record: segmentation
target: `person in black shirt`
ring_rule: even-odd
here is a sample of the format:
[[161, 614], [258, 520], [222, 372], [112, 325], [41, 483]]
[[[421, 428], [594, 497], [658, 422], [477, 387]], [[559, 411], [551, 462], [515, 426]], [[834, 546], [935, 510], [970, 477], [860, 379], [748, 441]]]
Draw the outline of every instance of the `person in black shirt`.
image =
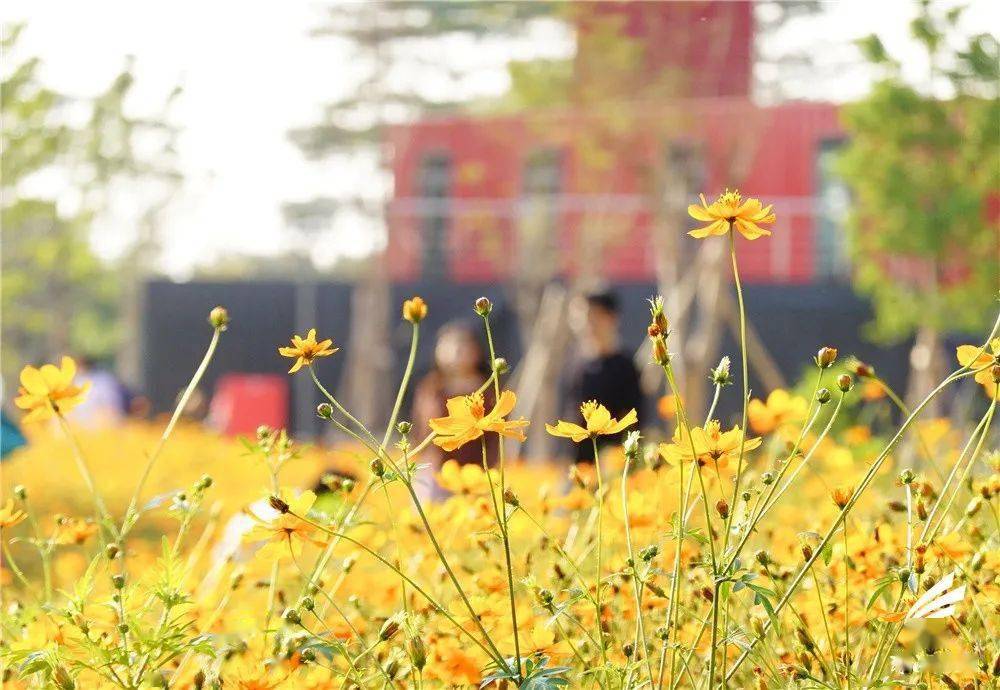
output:
[[[579, 407], [584, 401], [595, 400], [606, 407], [614, 417], [619, 419], [634, 408], [642, 421], [643, 413], [643, 399], [638, 372], [630, 355], [619, 348], [619, 300], [611, 291], [592, 291], [575, 298], [570, 308], [569, 321], [579, 347], [579, 358], [571, 367], [564, 386], [564, 410], [562, 419], [578, 421], [580, 416]], [[573, 444], [576, 462], [593, 462], [593, 449], [590, 443]], [[600, 444], [619, 444], [623, 438], [603, 436], [598, 439]]]

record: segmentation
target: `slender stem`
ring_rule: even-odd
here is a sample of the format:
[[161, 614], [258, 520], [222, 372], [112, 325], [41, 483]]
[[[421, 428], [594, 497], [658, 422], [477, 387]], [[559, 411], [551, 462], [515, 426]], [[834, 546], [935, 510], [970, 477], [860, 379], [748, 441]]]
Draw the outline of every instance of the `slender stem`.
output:
[[186, 408], [193, 393], [200, 382], [214, 354], [220, 339], [221, 329], [216, 328], [200, 364], [177, 404], [172, 415], [157, 444], [149, 458], [134, 492], [125, 515], [121, 532], [122, 539], [130, 528], [129, 524], [153, 467], [161, 454], [178, 421]]
[[[731, 262], [734, 281], [737, 293], [739, 313], [741, 362], [742, 366], [742, 416], [741, 429], [745, 439], [748, 415], [749, 392], [747, 343], [746, 338], [746, 317], [742, 286], [737, 261], [735, 239], [735, 232], [731, 227], [729, 233]], [[733, 492], [733, 498], [730, 504], [735, 508], [737, 500], [740, 495], [740, 486], [745, 450], [745, 443], [741, 443], [739, 452]], [[731, 522], [736, 512], [735, 509], [729, 511], [729, 515], [725, 520], [725, 530], [723, 538], [723, 552], [728, 546]], [[727, 684], [724, 678], [723, 687]]]
[[842, 524], [843, 530], [844, 552], [844, 631], [845, 635], [844, 652], [844, 663], [846, 668], [845, 672], [848, 688], [848, 690], [852, 689], [851, 666], [850, 621], [850, 557], [848, 547], [848, 534], [846, 518]]
[[[850, 510], [874, 479], [885, 460], [902, 437], [927, 405], [950, 384], [960, 379], [975, 374], [964, 365], [935, 387], [918, 405], [900, 427], [871, 465], [846, 506], [842, 509], [811, 557], [793, 579], [782, 598], [775, 607], [775, 613], [780, 612], [788, 602], [805, 576], [831, 540]], [[754, 638], [729, 670], [727, 676], [731, 678], [751, 653], [761, 638]], [[994, 337], [1000, 326], [1000, 316], [998, 316], [987, 342]], [[765, 632], [770, 628], [770, 620], [764, 623]]]
[[91, 471], [77, 440], [64, 416], [57, 411], [56, 416], [59, 421], [60, 427], [70, 444], [72, 453], [78, 469], [86, 485], [94, 500], [98, 519], [103, 522], [110, 518], [105, 502], [97, 488]]
[[600, 462], [599, 451], [596, 440], [596, 436], [590, 436], [593, 449], [597, 488], [597, 557], [596, 590], [595, 595], [596, 599], [597, 617], [596, 623], [598, 638], [602, 659], [602, 663], [606, 666], [608, 662], [603, 627], [603, 612], [601, 596], [603, 533], [604, 493], [602, 472]]
[[[652, 665], [647, 653], [647, 641], [644, 628], [642, 606], [642, 586], [639, 578], [638, 565], [631, 536], [628, 502], [628, 472], [630, 464], [629, 458], [626, 456], [623, 468], [621, 482], [621, 491], [623, 514], [623, 519], [627, 550], [631, 566], [633, 591], [637, 622], [633, 645], [634, 653], [641, 653], [644, 659], [650, 684], [653, 683]], [[625, 687], [629, 688], [632, 672], [630, 668]]]
[[475, 613], [471, 612], [471, 618], [484, 635], [489, 648], [467, 630], [431, 595], [412, 579], [382, 556], [362, 542], [343, 533], [332, 530], [299, 514], [289, 511], [290, 514], [322, 531], [330, 536], [344, 540], [358, 547], [406, 580], [414, 590], [424, 597], [427, 601], [462, 633], [466, 636], [492, 659], [509, 672], [510, 668], [489, 637]]
[[[518, 621], [517, 616], [514, 590], [511, 553], [509, 540], [506, 510], [504, 506], [504, 496], [506, 492], [505, 459], [505, 439], [498, 434], [497, 440], [500, 482], [500, 499], [498, 508], [495, 497], [494, 502], [504, 550], [515, 651], [515, 662], [517, 669], [517, 683], [521, 682], [521, 658]], [[496, 370], [496, 355], [488, 313], [482, 316], [487, 340], [490, 360], [489, 367], [494, 373], [492, 377], [494, 390], [494, 404], [499, 404], [501, 394], [499, 380]], [[490, 476], [487, 464], [485, 437], [483, 437], [483, 464], [488, 478]], [[491, 490], [492, 494], [492, 479], [490, 478]]]
[[412, 330], [411, 343], [408, 357], [404, 372], [397, 394], [394, 405], [381, 445], [382, 449], [387, 447], [393, 430], [395, 428], [398, 417], [412, 373], [419, 341], [419, 323], [414, 323]]

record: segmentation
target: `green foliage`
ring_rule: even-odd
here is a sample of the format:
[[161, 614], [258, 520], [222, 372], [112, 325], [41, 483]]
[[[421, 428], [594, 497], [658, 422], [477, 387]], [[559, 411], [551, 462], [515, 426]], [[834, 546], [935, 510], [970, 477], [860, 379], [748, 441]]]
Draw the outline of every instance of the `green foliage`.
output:
[[862, 51], [870, 61], [887, 69], [887, 77], [875, 85], [868, 97], [845, 108], [844, 120], [849, 139], [838, 165], [853, 193], [855, 202], [849, 228], [857, 288], [872, 299], [876, 318], [870, 329], [873, 338], [893, 342], [911, 335], [920, 326], [940, 331], [970, 330], [982, 327], [998, 283], [996, 217], [990, 217], [989, 204], [1000, 180], [996, 163], [1000, 145], [1000, 101], [997, 94], [998, 43], [986, 34], [971, 38], [967, 47], [945, 55], [947, 32], [958, 16], [936, 19], [926, 6], [910, 28], [930, 57], [934, 88], [948, 86], [953, 95], [943, 98], [901, 80], [896, 64], [876, 36], [861, 41]]
[[[9, 375], [25, 362], [36, 362], [70, 352], [102, 356], [112, 353], [120, 336], [117, 324], [122, 288], [119, 271], [96, 256], [91, 245], [91, 231], [107, 208], [112, 189], [120, 181], [138, 182], [155, 179], [175, 185], [179, 178], [172, 169], [163, 167], [156, 156], [136, 153], [138, 136], [154, 135], [161, 144], [158, 153], [172, 151], [174, 131], [159, 120], [128, 117], [125, 104], [134, 83], [129, 63], [104, 91], [92, 99], [75, 99], [46, 87], [39, 76], [40, 58], [18, 55], [17, 43], [22, 27], [12, 27], [0, 42], [8, 64], [2, 83], [2, 129], [0, 135], [3, 206], [0, 210], [2, 245], [3, 373]], [[137, 239], [123, 263], [135, 270]], [[130, 198], [142, 198], [138, 186], [129, 188]], [[54, 180], [56, 192], [48, 192]]]

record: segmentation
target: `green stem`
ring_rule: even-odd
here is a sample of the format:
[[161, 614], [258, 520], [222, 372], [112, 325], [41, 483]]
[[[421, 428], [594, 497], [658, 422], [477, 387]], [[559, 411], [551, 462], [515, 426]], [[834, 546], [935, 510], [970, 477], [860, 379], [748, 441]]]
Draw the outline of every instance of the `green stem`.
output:
[[601, 600], [601, 585], [603, 565], [602, 561], [603, 541], [603, 523], [604, 499], [603, 480], [596, 437], [592, 435], [591, 440], [594, 456], [594, 461], [597, 486], [597, 557], [596, 590], [595, 595], [596, 599], [597, 617], [596, 623], [602, 662], [606, 667], [608, 662], [603, 627], [603, 610]]

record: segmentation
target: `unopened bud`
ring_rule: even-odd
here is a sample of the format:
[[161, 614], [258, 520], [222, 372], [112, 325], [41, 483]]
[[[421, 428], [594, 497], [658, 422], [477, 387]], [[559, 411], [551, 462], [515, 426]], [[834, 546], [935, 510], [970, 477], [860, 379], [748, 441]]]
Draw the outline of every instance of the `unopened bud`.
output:
[[655, 545], [651, 545], [642, 549], [639, 553], [640, 559], [646, 562], [649, 562], [658, 555], [659, 551], [659, 547]]
[[663, 336], [658, 336], [652, 340], [652, 357], [654, 362], [661, 366], [665, 366], [670, 363], [670, 354], [667, 348], [666, 341]]
[[316, 655], [314, 648], [305, 648], [300, 653], [300, 658], [303, 662], [308, 663], [315, 661]]
[[771, 472], [764, 472], [761, 476], [761, 482], [766, 486], [772, 484], [774, 481], [774, 474]]
[[832, 395], [828, 388], [823, 387], [818, 390], [816, 395], [816, 399], [820, 404], [824, 404], [828, 403], [831, 399]]
[[400, 629], [400, 624], [396, 618], [391, 617], [386, 620], [379, 632], [379, 639], [382, 641], [386, 641], [392, 638]]
[[210, 311], [208, 320], [214, 329], [221, 331], [225, 331], [230, 323], [230, 318], [227, 310], [221, 306], [217, 306]]
[[113, 585], [115, 589], [120, 590], [124, 588], [125, 584], [125, 576], [122, 574], [114, 574], [111, 579]]
[[996, 383], [1000, 383], [1000, 365], [994, 365], [991, 369], [992, 382]]
[[977, 496], [968, 503], [968, 504], [965, 510], [965, 516], [970, 517], [974, 516], [980, 509], [982, 507], [983, 501], [981, 497]]
[[759, 550], [755, 552], [755, 558], [761, 565], [766, 567], [771, 561], [769, 554], [764, 550]]
[[27, 488], [19, 484], [14, 486], [12, 490], [15, 497], [22, 501], [26, 500], [28, 496]]
[[664, 312], [663, 296], [655, 296], [649, 300], [651, 319], [651, 323], [656, 325], [662, 335], [666, 336], [669, 331], [669, 322]]
[[501, 375], [507, 373], [509, 370], [509, 365], [506, 359], [502, 357], [498, 357], [493, 360], [493, 370], [496, 374]]
[[720, 499], [716, 504], [716, 509], [719, 515], [724, 519], [728, 518], [729, 512], [729, 506], [726, 500]]
[[504, 502], [508, 505], [517, 508], [520, 504], [519, 500], [514, 492], [509, 488], [505, 488], [503, 495]]
[[900, 473], [899, 478], [900, 483], [904, 485], [908, 485], [912, 484], [915, 479], [915, 474], [912, 469], [906, 468]]
[[408, 421], [400, 421], [395, 428], [400, 435], [404, 436], [408, 435], [412, 429], [412, 423]]
[[385, 472], [385, 468], [384, 463], [380, 458], [377, 457], [372, 459], [369, 466], [372, 472], [375, 476], [380, 478], [384, 476]]
[[477, 299], [474, 304], [474, 309], [476, 313], [483, 317], [488, 316], [491, 312], [493, 307], [491, 301], [486, 297], [484, 296]]
[[828, 347], [823, 347], [818, 352], [814, 360], [819, 368], [826, 369], [832, 366], [836, 360], [838, 355], [838, 352], [836, 348]]
[[282, 617], [288, 624], [296, 625], [301, 622], [301, 617], [297, 609], [293, 608], [289, 608], [284, 611]]
[[851, 368], [851, 371], [859, 378], [870, 378], [875, 376], [875, 371], [873, 366], [864, 362], [856, 361]]
[[333, 413], [333, 408], [331, 404], [326, 402], [323, 402], [318, 405], [316, 409], [316, 413], [319, 418], [326, 420], [332, 419]]
[[277, 496], [273, 495], [269, 497], [268, 502], [271, 508], [282, 514], [285, 514], [289, 512], [290, 508], [289, 504]]
[[837, 382], [838, 388], [844, 393], [848, 392], [852, 389], [853, 385], [853, 378], [848, 374], [843, 374], [837, 378]]
[[109, 543], [105, 548], [105, 555], [108, 560], [113, 560], [119, 555], [121, 550], [119, 545], [115, 543]]
[[704, 586], [700, 591], [701, 596], [708, 602], [712, 602], [714, 599], [714, 595], [713, 591], [710, 587]]
[[409, 639], [407, 645], [413, 666], [419, 671], [423, 669], [427, 662], [427, 651], [424, 642], [418, 637]]
[[726, 386], [732, 384], [731, 367], [731, 362], [729, 356], [723, 356], [717, 367], [711, 370], [710, 377], [713, 383], [717, 386]]
[[622, 649], [623, 655], [627, 658], [631, 658], [634, 653], [634, 645], [631, 643], [624, 643]]

